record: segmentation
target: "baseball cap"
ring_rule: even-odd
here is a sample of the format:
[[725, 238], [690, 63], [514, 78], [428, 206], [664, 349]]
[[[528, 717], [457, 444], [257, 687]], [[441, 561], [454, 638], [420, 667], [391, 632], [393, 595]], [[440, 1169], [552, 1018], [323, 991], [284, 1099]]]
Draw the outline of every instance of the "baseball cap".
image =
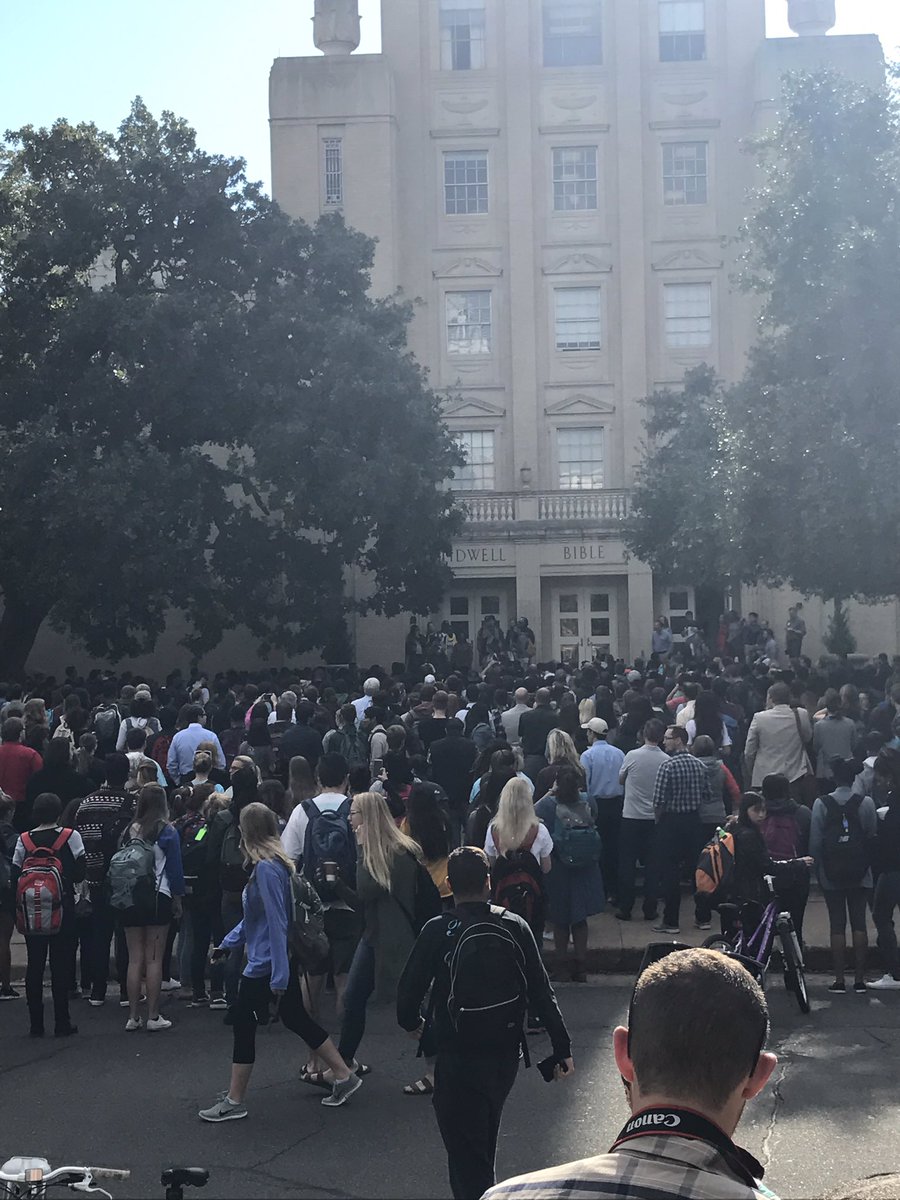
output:
[[437, 681], [433, 674], [429, 674], [425, 676], [423, 683], [428, 684], [433, 684]]
[[595, 734], [602, 735], [607, 733], [609, 728], [607, 722], [601, 718], [595, 717], [589, 720], [586, 724], [582, 724], [581, 728], [587, 730], [594, 732]]
[[642, 681], [642, 677], [641, 673], [635, 670], [631, 670], [626, 673], [626, 678], [629, 683], [636, 683]]

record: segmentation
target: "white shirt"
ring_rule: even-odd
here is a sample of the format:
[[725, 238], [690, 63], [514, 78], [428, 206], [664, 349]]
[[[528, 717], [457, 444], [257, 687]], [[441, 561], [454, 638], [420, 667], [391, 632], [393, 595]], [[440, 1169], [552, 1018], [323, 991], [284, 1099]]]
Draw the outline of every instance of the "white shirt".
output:
[[[306, 832], [309, 820], [303, 804], [298, 804], [293, 810], [281, 835], [282, 846], [293, 861], [298, 861], [303, 855]], [[326, 792], [315, 797], [312, 801], [321, 812], [338, 810], [347, 798], [343, 793]]]
[[[552, 837], [544, 824], [540, 823], [538, 827], [538, 832], [530, 851], [538, 863], [543, 859], [550, 857], [553, 847]], [[496, 846], [493, 835], [493, 822], [488, 828], [484, 849], [485, 853], [492, 859], [499, 857], [499, 852]]]
[[[692, 718], [685, 723], [684, 727], [688, 736], [688, 746], [692, 745], [696, 734], [696, 721]], [[732, 741], [726, 725], [723, 720], [721, 728], [721, 747], [723, 748], [732, 746]]]
[[357, 714], [357, 724], [360, 722], [365, 713], [371, 706], [373, 702], [372, 696], [364, 695], [352, 702]]

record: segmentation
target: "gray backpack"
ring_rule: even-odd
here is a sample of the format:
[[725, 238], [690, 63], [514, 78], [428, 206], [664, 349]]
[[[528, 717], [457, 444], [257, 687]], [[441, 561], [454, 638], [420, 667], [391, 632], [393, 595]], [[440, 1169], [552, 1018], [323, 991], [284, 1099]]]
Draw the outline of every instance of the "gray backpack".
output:
[[123, 845], [112, 857], [107, 878], [110, 906], [117, 911], [135, 909], [140, 915], [152, 915], [157, 905], [158, 887], [154, 844], [141, 838], [134, 838]]

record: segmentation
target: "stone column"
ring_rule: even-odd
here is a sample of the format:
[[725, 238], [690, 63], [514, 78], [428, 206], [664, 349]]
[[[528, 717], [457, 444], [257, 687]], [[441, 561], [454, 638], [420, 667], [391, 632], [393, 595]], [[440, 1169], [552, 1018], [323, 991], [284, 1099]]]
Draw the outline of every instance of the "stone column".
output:
[[649, 655], [651, 648], [651, 639], [654, 618], [653, 597], [653, 579], [652, 572], [646, 564], [633, 559], [628, 565], [629, 658], [632, 662], [643, 654]]

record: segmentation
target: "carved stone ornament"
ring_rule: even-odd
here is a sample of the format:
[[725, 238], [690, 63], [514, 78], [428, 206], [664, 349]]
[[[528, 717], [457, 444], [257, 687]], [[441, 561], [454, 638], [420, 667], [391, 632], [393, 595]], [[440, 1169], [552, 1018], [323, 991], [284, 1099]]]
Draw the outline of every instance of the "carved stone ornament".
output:
[[833, 28], [836, 22], [836, 9], [835, 0], [788, 0], [788, 20], [792, 29], [800, 36], [823, 35]]
[[315, 46], [326, 55], [351, 54], [360, 44], [360, 18], [358, 0], [315, 0], [314, 19], [313, 17]]

